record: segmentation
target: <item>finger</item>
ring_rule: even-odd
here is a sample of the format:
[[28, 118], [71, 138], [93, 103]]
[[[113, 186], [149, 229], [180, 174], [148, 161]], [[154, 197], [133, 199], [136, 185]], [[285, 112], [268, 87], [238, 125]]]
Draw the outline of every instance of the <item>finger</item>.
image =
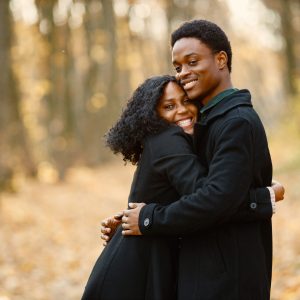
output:
[[107, 234], [111, 233], [111, 228], [101, 227], [101, 230], [100, 231], [105, 234]]
[[128, 235], [132, 235], [133, 231], [132, 233], [132, 230], [123, 230], [122, 233], [122, 235], [127, 236]]
[[110, 240], [109, 239], [109, 236], [103, 234], [99, 237], [102, 237], [100, 238], [106, 241]]
[[107, 242], [104, 242], [103, 244], [104, 248], [107, 244]]
[[107, 226], [108, 224], [108, 220], [103, 220], [101, 223], [102, 226]]
[[127, 216], [123, 216], [122, 219], [122, 223], [124, 223], [122, 224], [127, 223], [128, 219], [128, 217]]
[[122, 223], [122, 228], [126, 230], [130, 228], [130, 225], [126, 223]]
[[120, 212], [116, 214], [115, 213], [114, 218], [117, 220], [121, 220], [123, 216], [123, 212]]
[[137, 207], [138, 205], [138, 203], [129, 203], [128, 206], [132, 209]]

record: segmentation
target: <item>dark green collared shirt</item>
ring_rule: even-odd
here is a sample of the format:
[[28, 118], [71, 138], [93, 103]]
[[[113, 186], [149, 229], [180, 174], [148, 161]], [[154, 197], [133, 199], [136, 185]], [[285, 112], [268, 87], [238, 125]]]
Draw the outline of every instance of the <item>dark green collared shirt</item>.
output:
[[205, 116], [207, 111], [211, 109], [211, 108], [215, 106], [220, 102], [226, 97], [239, 90], [236, 88], [230, 88], [226, 90], [225, 90], [214, 97], [205, 105], [200, 109], [200, 118], [206, 117]]

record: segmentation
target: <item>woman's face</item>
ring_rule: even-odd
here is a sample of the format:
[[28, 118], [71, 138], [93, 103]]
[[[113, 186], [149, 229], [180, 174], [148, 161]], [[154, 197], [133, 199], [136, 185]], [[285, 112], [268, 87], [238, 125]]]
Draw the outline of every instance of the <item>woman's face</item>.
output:
[[157, 109], [158, 115], [163, 119], [170, 123], [175, 124], [183, 128], [184, 131], [189, 134], [193, 134], [194, 125], [197, 120], [198, 109], [187, 97], [184, 91], [177, 83], [173, 82], [169, 82], [166, 86], [162, 96], [158, 104]]

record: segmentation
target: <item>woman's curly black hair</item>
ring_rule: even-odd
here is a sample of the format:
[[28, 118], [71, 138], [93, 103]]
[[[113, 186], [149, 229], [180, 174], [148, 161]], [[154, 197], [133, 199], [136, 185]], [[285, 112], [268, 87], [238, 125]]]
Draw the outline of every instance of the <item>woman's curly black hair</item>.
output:
[[155, 76], [148, 79], [137, 88], [128, 102], [119, 119], [113, 127], [105, 134], [106, 144], [113, 152], [114, 154], [121, 153], [125, 162], [129, 161], [133, 164], [136, 164], [139, 160], [142, 152], [144, 140], [146, 136], [157, 133], [170, 125], [158, 116], [156, 108], [163, 94], [166, 85], [170, 82], [177, 82], [175, 77], [168, 75], [163, 75], [161, 76]]

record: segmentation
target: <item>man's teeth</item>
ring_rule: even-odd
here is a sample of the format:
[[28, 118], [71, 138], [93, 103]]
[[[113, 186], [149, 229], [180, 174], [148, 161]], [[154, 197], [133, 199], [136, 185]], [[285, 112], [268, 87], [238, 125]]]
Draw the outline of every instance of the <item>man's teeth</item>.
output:
[[182, 120], [177, 122], [178, 125], [182, 127], [188, 126], [192, 124], [192, 119], [185, 119], [187, 120]]
[[189, 82], [184, 85], [185, 90], [186, 89], [190, 88], [195, 85], [196, 81], [197, 80], [192, 80], [194, 81]]

